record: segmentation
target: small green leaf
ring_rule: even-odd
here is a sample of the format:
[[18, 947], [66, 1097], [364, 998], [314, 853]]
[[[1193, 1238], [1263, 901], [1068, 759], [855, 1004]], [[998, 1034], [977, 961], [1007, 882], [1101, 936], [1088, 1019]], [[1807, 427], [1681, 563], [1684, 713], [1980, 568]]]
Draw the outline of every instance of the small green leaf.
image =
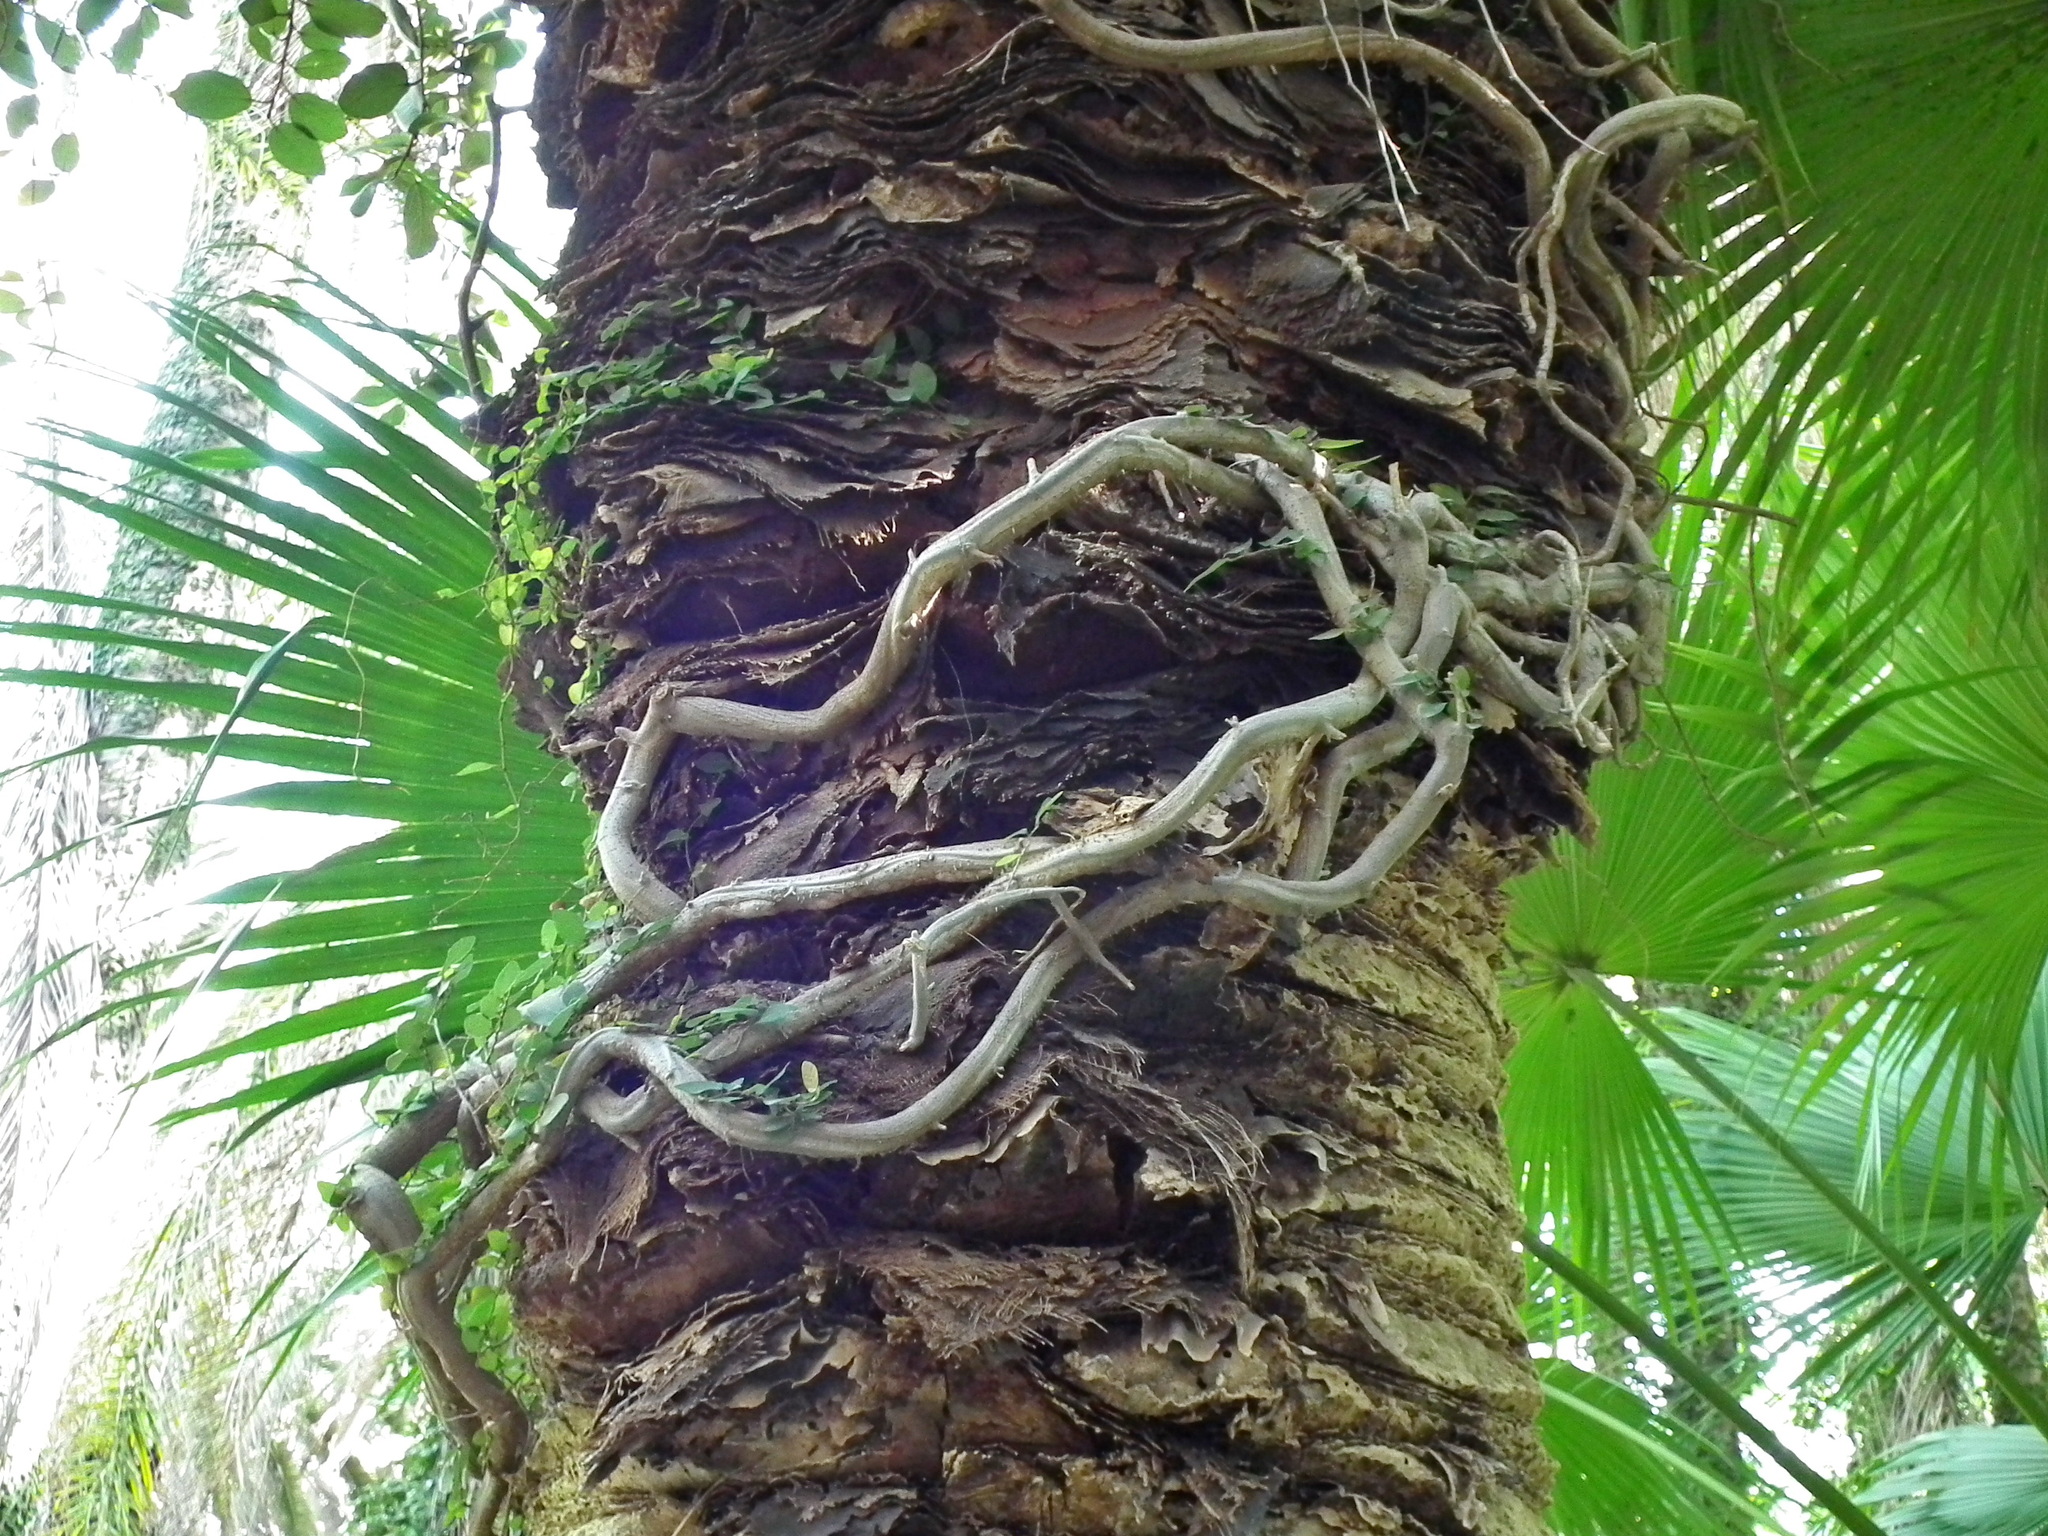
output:
[[0, 315], [10, 315], [22, 313], [27, 307], [26, 302], [19, 294], [10, 289], [0, 288]]
[[283, 168], [309, 178], [320, 176], [325, 170], [324, 154], [318, 141], [301, 127], [289, 122], [273, 126], [266, 138], [272, 156]]
[[386, 17], [380, 7], [365, 0], [310, 0], [308, 10], [313, 22], [326, 31], [340, 37], [373, 37], [381, 31]]
[[182, 19], [190, 19], [192, 13], [189, 0], [148, 0], [154, 9]]
[[287, 118], [317, 142], [331, 142], [338, 140], [346, 133], [348, 120], [342, 110], [333, 103], [317, 95], [302, 92], [293, 95], [287, 107]]
[[920, 403], [929, 402], [936, 394], [939, 380], [936, 371], [927, 363], [920, 361], [911, 363], [906, 373], [905, 380], [912, 400]]
[[74, 73], [83, 62], [85, 55], [83, 40], [76, 34], [67, 30], [61, 33], [56, 43], [50, 50], [50, 56], [59, 69], [67, 73]]
[[266, 460], [262, 454], [242, 446], [223, 446], [192, 451], [181, 456], [183, 462], [199, 469], [215, 473], [242, 474], [253, 473], [264, 467]]
[[458, 164], [464, 172], [478, 170], [490, 162], [492, 149], [492, 134], [487, 128], [466, 132], [461, 139]]
[[480, 46], [492, 53], [497, 68], [506, 69], [519, 62], [526, 54], [526, 44], [514, 38], [504, 31], [485, 33], [478, 41]]
[[224, 120], [246, 111], [254, 101], [247, 86], [234, 76], [215, 70], [204, 70], [188, 74], [171, 93], [172, 101], [188, 115], [209, 122]]
[[23, 206], [33, 206], [46, 201], [54, 194], [55, 182], [48, 179], [34, 179], [23, 185], [18, 197], [18, 202]]
[[80, 34], [89, 35], [106, 23], [119, 6], [122, 0], [83, 0], [75, 16], [75, 24]]
[[393, 109], [410, 84], [405, 68], [397, 63], [386, 62], [369, 65], [358, 71], [343, 85], [337, 99], [338, 108], [349, 117], [358, 119], [382, 116]]
[[486, 761], [476, 761], [468, 764], [456, 771], [455, 777], [462, 777], [490, 771], [499, 765]]
[[420, 179], [407, 183], [403, 198], [402, 221], [406, 237], [406, 253], [410, 259], [419, 259], [431, 253], [437, 242], [435, 199], [430, 185]]
[[32, 93], [17, 97], [9, 103], [4, 116], [9, 137], [18, 138], [39, 120], [39, 98]]
[[64, 133], [53, 140], [51, 147], [51, 157], [58, 170], [68, 172], [75, 170], [79, 162], [79, 144], [76, 134]]
[[26, 46], [18, 41], [8, 45], [0, 45], [0, 70], [21, 85], [33, 89], [37, 83], [33, 57]]
[[159, 26], [158, 13], [153, 9], [145, 8], [117, 37], [109, 52], [110, 62], [117, 72], [126, 75], [135, 73], [145, 41], [156, 32]]
[[338, 77], [347, 69], [349, 61], [346, 54], [338, 50], [326, 49], [317, 49], [302, 53], [294, 64], [295, 72], [303, 78], [319, 80]]
[[242, 0], [236, 10], [248, 26], [255, 27], [271, 21], [284, 14], [276, 0]]

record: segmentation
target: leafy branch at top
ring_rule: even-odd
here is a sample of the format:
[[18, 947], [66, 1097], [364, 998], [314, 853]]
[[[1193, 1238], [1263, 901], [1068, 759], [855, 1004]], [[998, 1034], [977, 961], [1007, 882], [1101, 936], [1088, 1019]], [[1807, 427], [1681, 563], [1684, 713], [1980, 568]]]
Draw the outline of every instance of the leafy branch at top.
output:
[[[399, 201], [408, 255], [420, 258], [435, 249], [450, 199], [467, 177], [492, 163], [498, 126], [492, 98], [501, 72], [521, 60], [525, 46], [509, 34], [511, 7], [505, 3], [467, 14], [424, 0], [241, 0], [236, 11], [260, 68], [238, 72], [213, 67], [188, 73], [168, 94], [186, 114], [212, 124], [254, 119], [266, 160], [295, 179], [324, 176], [330, 152], [348, 155], [357, 165], [341, 184], [356, 216], [367, 212], [381, 187]], [[4, 109], [8, 137], [20, 139], [40, 121], [39, 62], [74, 73], [90, 54], [92, 38], [117, 15], [126, 0], [85, 0], [64, 20], [33, 0], [0, 0], [0, 71], [24, 88]], [[189, 18], [189, 0], [148, 0], [108, 48], [107, 59], [120, 72], [133, 74], [162, 14]], [[65, 132], [47, 145], [50, 174], [31, 178], [18, 197], [25, 205], [45, 201], [57, 191], [56, 175], [74, 168], [81, 154], [78, 136]]]

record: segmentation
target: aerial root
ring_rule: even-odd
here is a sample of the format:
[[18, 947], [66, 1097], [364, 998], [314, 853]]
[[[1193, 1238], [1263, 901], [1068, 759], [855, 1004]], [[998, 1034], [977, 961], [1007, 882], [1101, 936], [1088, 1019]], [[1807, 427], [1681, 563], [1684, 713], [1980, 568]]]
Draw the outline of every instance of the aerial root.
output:
[[[1548, 378], [1554, 358], [1561, 325], [1559, 243], [1570, 258], [1569, 268], [1599, 329], [1618, 350], [1624, 364], [1631, 369], [1638, 360], [1640, 321], [1636, 302], [1588, 222], [1603, 175], [1617, 152], [1643, 140], [1658, 139], [1661, 154], [1683, 163], [1693, 142], [1734, 140], [1754, 127], [1738, 105], [1713, 95], [1667, 95], [1626, 108], [1595, 127], [1565, 162], [1529, 241], [1542, 300], [1543, 328], [1536, 378]], [[1652, 225], [1661, 205], [1661, 195], [1656, 207], [1632, 209], [1639, 222]], [[1677, 170], [1659, 165], [1654, 174], [1667, 190]]]
[[[699, 1123], [739, 1145], [815, 1157], [871, 1157], [914, 1140], [978, 1093], [1036, 1016], [1039, 983], [1086, 960], [1129, 986], [1103, 950], [1106, 905], [1090, 918], [1075, 911], [1089, 881], [1134, 875], [1257, 760], [1320, 762], [1315, 770], [1269, 774], [1268, 790], [1312, 780], [1306, 803], [1285, 818], [1269, 803], [1261, 824], [1296, 826], [1283, 873], [1213, 864], [1203, 875], [1172, 877], [1186, 902], [1228, 902], [1276, 919], [1312, 919], [1358, 900], [1406, 854], [1458, 788], [1474, 732], [1471, 705], [1449, 674], [1461, 666], [1479, 691], [1532, 728], [1568, 735], [1596, 752], [1611, 749], [1615, 686], [1639, 666], [1640, 634], [1615, 616], [1637, 584], [1612, 562], [1617, 531], [1588, 553], [1555, 531], [1526, 536], [1514, 545], [1478, 539], [1437, 497], [1332, 466], [1304, 442], [1263, 428], [1198, 415], [1139, 420], [1099, 435], [926, 550], [906, 570], [861, 673], [819, 707], [799, 712], [662, 690], [647, 705], [599, 837], [606, 871], [630, 912], [655, 921], [632, 942], [525, 1010], [529, 1021], [556, 1029], [690, 951], [716, 928], [952, 883], [981, 887], [889, 950], [719, 1033], [687, 1066], [656, 1073]], [[682, 737], [814, 742], [850, 728], [885, 699], [912, 661], [933, 597], [971, 564], [996, 556], [1102, 485], [1131, 476], [1279, 513], [1335, 627], [1360, 659], [1359, 676], [1343, 687], [1236, 721], [1177, 784], [1128, 823], [1069, 842], [1032, 837], [889, 855], [810, 875], [745, 882], [686, 899], [663, 884], [634, 848], [635, 823], [668, 754]], [[920, 1049], [931, 1029], [929, 966], [983, 933], [1005, 911], [1041, 900], [1059, 919], [1027, 964], [1000, 1026], [925, 1101], [868, 1128], [810, 1124], [705, 1099], [716, 1075], [783, 1048], [909, 977], [909, 1016], [898, 1049]], [[1348, 792], [1358, 776], [1427, 741], [1433, 759], [1416, 791], [1347, 870], [1326, 878], [1323, 867]], [[609, 1104], [600, 1088], [587, 1096], [597, 1124], [623, 1133], [646, 1124], [651, 1098]], [[1438, 557], [1486, 560], [1485, 581], [1452, 582]], [[1369, 565], [1360, 581], [1332, 529], [1333, 520]], [[1562, 640], [1523, 626], [1563, 627]]]
[[1510, 99], [1482, 75], [1449, 54], [1414, 39], [1358, 26], [1299, 26], [1188, 40], [1149, 38], [1101, 20], [1077, 0], [1033, 0], [1078, 47], [1110, 63], [1131, 69], [1178, 73], [1204, 73], [1242, 67], [1273, 67], [1344, 60], [1392, 66], [1438, 85], [1467, 105], [1501, 137], [1520, 165], [1530, 218], [1537, 218], [1551, 188], [1552, 164], [1549, 150], [1535, 124]]
[[[600, 823], [599, 859], [623, 906], [646, 925], [570, 982], [523, 1006], [526, 1023], [556, 1035], [732, 923], [831, 910], [853, 901], [958, 885], [971, 890], [894, 947], [722, 1031], [689, 1056], [664, 1032], [612, 1026], [585, 1033], [569, 1048], [533, 1137], [430, 1239], [400, 1182], [438, 1143], [457, 1136], [472, 1164], [491, 1158], [483, 1117], [514, 1062], [471, 1062], [384, 1135], [352, 1168], [342, 1206], [376, 1251], [398, 1261], [394, 1300], [439, 1412], [480, 1461], [471, 1536], [489, 1536], [530, 1437], [524, 1406], [465, 1346], [453, 1309], [470, 1267], [521, 1188], [552, 1163], [577, 1122], [623, 1138], [645, 1131], [671, 1104], [719, 1140], [747, 1150], [838, 1162], [883, 1156], [915, 1145], [963, 1114], [1006, 1067], [1070, 975], [1086, 964], [1131, 987], [1106, 950], [1109, 940], [1178, 907], [1226, 904], [1271, 920], [1285, 933], [1364, 899], [1416, 846], [1462, 786], [1483, 698], [1527, 727], [1609, 750], [1625, 682], [1654, 671], [1645, 635], [1619, 615], [1649, 610], [1641, 575], [1614, 561], [1618, 532], [1589, 552], [1555, 531], [1484, 540], [1437, 496], [1333, 465], [1305, 441], [1247, 423], [1187, 415], [1142, 420], [1102, 433], [925, 550], [904, 572], [861, 672], [817, 709], [795, 711], [658, 689], [627, 741], [626, 762]], [[1127, 476], [1279, 517], [1359, 671], [1347, 685], [1234, 721], [1183, 778], [1129, 822], [1067, 842], [1040, 835], [886, 854], [830, 870], [734, 883], [686, 898], [660, 881], [633, 841], [667, 757], [682, 738], [817, 743], [850, 729], [883, 704], [916, 657], [936, 601], [950, 583], [1110, 482]], [[867, 1121], [830, 1122], [736, 1104], [723, 1074], [785, 1047], [908, 978], [908, 1018], [898, 1050], [921, 1049], [933, 1023], [928, 969], [1017, 908], [1042, 901], [1054, 915], [991, 1025], [939, 1082], [903, 1110]], [[1344, 869], [1325, 872], [1345, 803], [1357, 779], [1424, 745], [1430, 756], [1418, 782]], [[1185, 845], [1194, 819], [1263, 759], [1268, 799], [1252, 832], [1202, 856]], [[643, 1085], [622, 1095], [601, 1080], [613, 1065], [637, 1070]], [[1089, 882], [1126, 882], [1086, 911]], [[1218, 859], [1217, 853], [1270, 845], [1253, 863]]]
[[[1438, 87], [1465, 105], [1494, 133], [1521, 168], [1529, 226], [1521, 247], [1523, 312], [1539, 346], [1530, 386], [1566, 434], [1591, 449], [1616, 483], [1615, 493], [1602, 509], [1609, 532], [1598, 557], [1611, 558], [1634, 523], [1638, 502], [1636, 473], [1623, 454], [1633, 454], [1646, 434], [1633, 396], [1650, 311], [1649, 278], [1656, 261], [1685, 265], [1675, 245], [1660, 229], [1665, 200], [1698, 148], [1738, 141], [1754, 127], [1737, 105], [1716, 96], [1677, 94], [1657, 71], [1655, 48], [1630, 49], [1574, 0], [1541, 0], [1538, 7], [1566, 66], [1590, 78], [1619, 77], [1640, 100], [1591, 129], [1558, 167], [1534, 121], [1485, 77], [1444, 51], [1389, 30], [1324, 24], [1180, 40], [1145, 36], [1104, 20], [1080, 0], [1033, 0], [1076, 46], [1126, 69], [1183, 73], [1341, 61], [1392, 67]], [[1623, 418], [1609, 435], [1594, 431], [1564, 406], [1552, 377], [1559, 349], [1568, 344], [1591, 360]], [[1658, 144], [1646, 171], [1625, 197], [1604, 185], [1617, 154], [1646, 139]], [[1591, 222], [1594, 209], [1606, 210], [1624, 230], [1622, 270]]]
[[[1360, 27], [1298, 27], [1195, 40], [1149, 39], [1098, 19], [1077, 0], [1034, 0], [1075, 44], [1123, 68], [1183, 72], [1349, 60], [1394, 67], [1448, 91], [1498, 135], [1521, 169], [1531, 228], [1522, 246], [1526, 313], [1541, 346], [1530, 385], [1560, 427], [1604, 465], [1615, 487], [1594, 535], [1481, 536], [1437, 496], [1331, 464], [1306, 441], [1247, 423], [1191, 414], [1148, 418], [1101, 433], [917, 554], [897, 584], [860, 672], [818, 707], [796, 711], [657, 688], [633, 730], [597, 829], [598, 862], [627, 916], [641, 925], [569, 982], [521, 1007], [526, 1025], [561, 1039], [580, 1018], [693, 952], [719, 929], [921, 891], [966, 888], [963, 896], [892, 948], [722, 1031], [689, 1055], [664, 1031], [610, 1025], [577, 1036], [561, 1063], [539, 1124], [514, 1153], [493, 1153], [485, 1113], [515, 1062], [471, 1062], [380, 1138], [349, 1171], [342, 1208], [394, 1270], [394, 1302], [438, 1412], [477, 1459], [468, 1536], [494, 1532], [531, 1436], [524, 1405], [464, 1345], [454, 1305], [486, 1239], [579, 1123], [631, 1138], [673, 1107], [732, 1147], [818, 1160], [857, 1161], [913, 1147], [961, 1116], [1006, 1068], [1069, 977], [1085, 965], [1130, 988], [1106, 948], [1115, 938], [1180, 907], [1227, 905], [1269, 920], [1287, 943], [1318, 919], [1363, 900], [1408, 857], [1461, 789], [1477, 732], [1515, 725], [1608, 754], [1638, 716], [1637, 691], [1660, 680], [1673, 596], [1649, 551], [1629, 419], [1605, 435], [1567, 411], [1553, 366], [1566, 343], [1590, 356], [1625, 414], [1630, 411], [1651, 263], [1684, 264], [1660, 223], [1665, 198], [1700, 144], [1738, 139], [1750, 126], [1731, 102], [1677, 94], [1657, 75], [1652, 51], [1629, 51], [1574, 0], [1537, 0], [1567, 65], [1591, 76], [1619, 76], [1641, 100], [1593, 129], [1558, 167], [1532, 120], [1471, 67], [1419, 41]], [[1145, 480], [1169, 503], [1178, 495], [1280, 518], [1358, 672], [1347, 685], [1232, 722], [1190, 772], [1130, 821], [1068, 841], [1032, 833], [971, 845], [890, 852], [826, 871], [745, 881], [687, 896], [661, 880], [635, 839], [675, 745], [686, 739], [811, 744], [833, 741], [882, 708], [920, 654], [946, 589], [1115, 481]], [[908, 981], [901, 1051], [923, 1049], [934, 1025], [930, 968], [1017, 910], [1039, 902], [1053, 915], [990, 1026], [933, 1088], [890, 1116], [840, 1123], [734, 1103], [729, 1074]], [[400, 1181], [451, 1136], [471, 1166], [497, 1170], [430, 1236]], [[1358, 780], [1414, 755], [1418, 777], [1345, 868], [1329, 871], [1330, 851]], [[1187, 846], [1194, 821], [1259, 764], [1264, 803], [1252, 825], [1207, 851]], [[1649, 140], [1657, 146], [1632, 189], [1606, 184], [1617, 154]], [[602, 1080], [615, 1065], [638, 1072], [642, 1086], [620, 1094]], [[1436, 14], [1446, 7], [1383, 4], [1388, 14]]]

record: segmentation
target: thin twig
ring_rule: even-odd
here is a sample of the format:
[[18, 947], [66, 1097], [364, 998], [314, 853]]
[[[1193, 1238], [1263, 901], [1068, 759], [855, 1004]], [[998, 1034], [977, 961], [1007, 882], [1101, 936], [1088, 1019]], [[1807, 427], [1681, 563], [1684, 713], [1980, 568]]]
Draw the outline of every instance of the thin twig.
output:
[[458, 290], [458, 342], [472, 401], [480, 408], [487, 396], [476, 345], [477, 320], [472, 309], [473, 291], [490, 244], [492, 223], [500, 192], [502, 168], [502, 127], [504, 112], [493, 97], [487, 101], [490, 122], [491, 146], [490, 168], [485, 203], [474, 232], [468, 264]]
[[1677, 503], [1719, 511], [1738, 516], [1758, 517], [1788, 525], [1796, 525], [1798, 520], [1793, 516], [1752, 505], [1686, 494], [1671, 492], [1668, 498]]

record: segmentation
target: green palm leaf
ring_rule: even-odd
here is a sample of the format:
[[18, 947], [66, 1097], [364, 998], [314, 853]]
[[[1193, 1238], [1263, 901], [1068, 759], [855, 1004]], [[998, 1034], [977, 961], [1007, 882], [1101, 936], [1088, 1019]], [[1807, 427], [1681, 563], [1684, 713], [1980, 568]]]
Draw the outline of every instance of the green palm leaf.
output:
[[1785, 1530], [1769, 1513], [1710, 1469], [1709, 1448], [1623, 1387], [1554, 1358], [1539, 1363], [1546, 1403], [1538, 1427], [1560, 1470], [1550, 1520], [1558, 1536], [1729, 1536], [1731, 1510], [1739, 1521], [1780, 1534]]
[[1794, 578], [1851, 526], [1888, 535], [1868, 549], [1904, 580], [1897, 553], [1916, 554], [1922, 569], [1976, 553], [1983, 534], [2016, 527], [2037, 492], [2042, 423], [2048, 420], [2048, 274], [2037, 259], [2048, 214], [2048, 164], [2038, 150], [2048, 126], [2048, 16], [2022, 0], [1663, 0], [1647, 17], [1652, 33], [1686, 38], [1674, 61], [1688, 84], [1747, 102], [1764, 125], [1764, 149], [1773, 174], [1702, 210], [1695, 240], [1727, 277], [1678, 334], [1670, 355], [1699, 362], [1705, 338], [1723, 339], [1706, 391], [1719, 396], [1747, 369], [1756, 382], [1718, 479], [1740, 498], [1810, 452], [1816, 426], [1826, 429], [1789, 549]]
[[1868, 1492], [1869, 1499], [1893, 1504], [1882, 1520], [1891, 1536], [2037, 1536], [2048, 1527], [2048, 1441], [2027, 1425], [1971, 1426], [1935, 1433], [1914, 1441], [1884, 1465]]
[[[304, 616], [293, 628], [234, 623], [42, 589], [6, 589], [25, 612], [5, 632], [92, 644], [101, 658], [153, 652], [177, 664], [177, 678], [48, 668], [0, 673], [5, 682], [141, 694], [208, 722], [207, 734], [78, 742], [69, 753], [153, 749], [268, 764], [294, 775], [204, 802], [365, 819], [365, 837], [315, 865], [244, 879], [210, 898], [225, 913], [244, 912], [200, 981], [215, 991], [377, 981], [359, 996], [303, 1008], [165, 1069], [183, 1070], [417, 1018], [429, 980], [445, 984], [434, 1005], [459, 1012], [502, 966], [533, 957], [542, 923], [583, 877], [589, 813], [563, 788], [561, 766], [515, 723], [497, 675], [504, 653], [478, 594], [494, 559], [481, 471], [460, 452], [461, 430], [432, 400], [409, 388], [409, 408], [432, 435], [408, 436], [316, 385], [214, 316], [179, 308], [171, 315], [262, 407], [312, 440], [311, 450], [282, 448], [163, 390], [151, 391], [217, 431], [222, 445], [181, 461], [79, 431], [73, 438], [163, 476], [212, 489], [241, 510], [237, 522], [153, 513], [48, 464], [33, 476], [63, 497], [296, 605]], [[264, 1078], [206, 1108], [285, 1106], [384, 1071], [395, 1033], [320, 1065]], [[295, 303], [270, 305], [386, 386], [399, 376]], [[171, 977], [182, 954], [138, 968], [124, 1006], [184, 998], [200, 983]], [[127, 632], [124, 619], [177, 618], [179, 638]], [[268, 472], [249, 484], [228, 472], [236, 467]], [[445, 962], [459, 945], [468, 963], [451, 971]]]
[[1960, 594], [1922, 614], [1893, 650], [1899, 674], [1953, 677], [1949, 685], [1904, 701], [1850, 745], [1844, 756], [1868, 786], [1849, 807], [1852, 836], [1868, 843], [1885, 879], [1872, 891], [1883, 903], [1868, 921], [1874, 967], [1906, 970], [1885, 983], [1911, 1006], [1901, 1023], [1925, 1035], [1941, 1029], [1952, 1046], [1969, 1051], [1999, 1072], [2012, 1062], [2048, 945], [2048, 903], [2041, 900], [2040, 870], [2048, 859], [2048, 703], [2038, 683], [2048, 665], [2048, 615], [2037, 609], [2014, 613]]
[[[1664, 1029], [1797, 1147], [1802, 1157], [1837, 1189], [1855, 1193], [1857, 1204], [1924, 1270], [1941, 1272], [1948, 1288], [1983, 1292], [2002, 1276], [2042, 1210], [2039, 1197], [2014, 1165], [1989, 1102], [1954, 1081], [1958, 1068], [1923, 1051], [1909, 1055], [1868, 1036], [1830, 1063], [1768, 1036], [1687, 1010], [1663, 1009], [1658, 1017]], [[1838, 1286], [1881, 1267], [1868, 1242], [1827, 1199], [1670, 1061], [1659, 1057], [1649, 1068], [1677, 1102], [1690, 1143], [1745, 1251], [1791, 1268], [1806, 1282]]]

